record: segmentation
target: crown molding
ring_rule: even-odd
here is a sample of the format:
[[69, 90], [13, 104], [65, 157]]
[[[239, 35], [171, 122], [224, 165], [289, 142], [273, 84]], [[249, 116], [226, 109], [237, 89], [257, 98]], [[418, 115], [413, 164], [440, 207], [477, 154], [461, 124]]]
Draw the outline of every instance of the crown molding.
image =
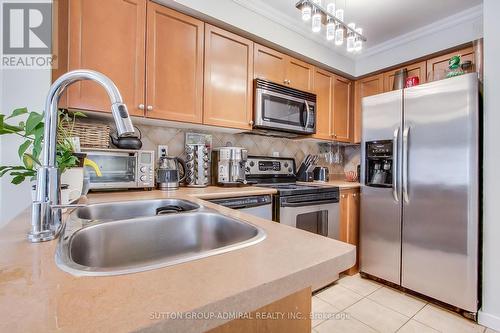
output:
[[379, 53], [385, 52], [415, 40], [424, 38], [428, 36], [436, 34], [436, 33], [452, 27], [469, 23], [482, 19], [483, 13], [483, 6], [481, 4], [445, 18], [410, 32], [365, 49], [362, 54], [355, 55], [355, 59], [361, 59], [372, 56]]
[[364, 49], [361, 54], [351, 54], [346, 52], [344, 47], [340, 48], [327, 41], [322, 34], [314, 34], [301, 21], [295, 20], [270, 6], [262, 0], [231, 0], [235, 3], [264, 17], [300, 35], [305, 38], [312, 40], [321, 45], [330, 49], [337, 54], [350, 58], [354, 60], [366, 58], [392, 49], [418, 39], [434, 34], [438, 32], [458, 25], [470, 23], [482, 18], [483, 12], [483, 8], [482, 4], [468, 9], [407, 33], [386, 41]]

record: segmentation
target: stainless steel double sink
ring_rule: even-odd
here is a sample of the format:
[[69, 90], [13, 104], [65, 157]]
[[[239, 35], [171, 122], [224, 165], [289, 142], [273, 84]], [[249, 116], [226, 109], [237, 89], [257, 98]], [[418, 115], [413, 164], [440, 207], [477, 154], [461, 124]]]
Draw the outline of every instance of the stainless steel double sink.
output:
[[258, 243], [265, 238], [265, 232], [260, 228], [241, 220], [223, 215], [216, 211], [186, 200], [174, 199], [158, 199], [94, 204], [77, 209], [71, 213], [62, 232], [56, 251], [56, 264], [63, 270], [77, 276], [100, 276], [125, 274], [144, 271], [177, 264], [235, 250]]

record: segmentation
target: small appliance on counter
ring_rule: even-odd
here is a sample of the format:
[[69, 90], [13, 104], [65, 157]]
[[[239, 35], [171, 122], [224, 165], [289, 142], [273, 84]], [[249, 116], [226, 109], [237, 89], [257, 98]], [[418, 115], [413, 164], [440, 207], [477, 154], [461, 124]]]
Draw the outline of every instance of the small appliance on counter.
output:
[[210, 181], [211, 150], [212, 144], [212, 136], [208, 134], [192, 133], [186, 133], [185, 140], [185, 152], [186, 156], [185, 181], [186, 186], [191, 187], [205, 187], [209, 185]]
[[87, 154], [87, 158], [96, 163], [100, 170], [102, 175], [98, 176], [95, 170], [89, 167], [85, 167], [90, 180], [90, 190], [104, 190], [135, 189], [142, 188], [151, 190], [155, 185], [154, 166], [155, 157], [153, 151], [141, 150], [110, 149], [90, 148], [81, 148], [82, 152]]
[[328, 182], [329, 180], [329, 170], [327, 167], [323, 167], [319, 166], [313, 169], [313, 177], [314, 181], [321, 182]]
[[[156, 180], [158, 189], [163, 190], [175, 190], [179, 188], [179, 183], [183, 181], [186, 177], [186, 163], [181, 158], [177, 157], [161, 156], [159, 160], [157, 171], [157, 176]], [[179, 166], [183, 167], [182, 168], [182, 172], [183, 176], [181, 178], [179, 170]]]
[[244, 184], [247, 184], [245, 172], [245, 166], [248, 156], [248, 152], [245, 148], [237, 147], [220, 147], [214, 149], [212, 153], [212, 168], [213, 184], [223, 186], [236, 186]]

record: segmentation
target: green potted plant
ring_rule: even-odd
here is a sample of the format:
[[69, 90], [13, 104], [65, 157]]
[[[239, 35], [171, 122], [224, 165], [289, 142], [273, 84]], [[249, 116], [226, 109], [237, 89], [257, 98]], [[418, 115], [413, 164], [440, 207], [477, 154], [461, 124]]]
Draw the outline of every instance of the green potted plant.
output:
[[[7, 175], [11, 177], [11, 183], [17, 185], [27, 180], [32, 181], [36, 179], [37, 168], [41, 165], [40, 158], [44, 132], [44, 118], [42, 114], [33, 111], [29, 112], [27, 108], [20, 108], [13, 111], [10, 117], [0, 113], [0, 135], [9, 135], [21, 137], [24, 141], [18, 146], [18, 154], [20, 161], [20, 165], [8, 165], [0, 166], [0, 178]], [[62, 176], [62, 183], [68, 183], [64, 180], [67, 170], [78, 167], [84, 160], [76, 154], [72, 138], [70, 137], [75, 121], [76, 117], [86, 117], [82, 112], [76, 112], [71, 115], [67, 112], [60, 110], [58, 116], [59, 116], [58, 129], [58, 139], [56, 155], [56, 160], [57, 166]], [[24, 120], [18, 120], [22, 115]], [[83, 167], [81, 171], [83, 177]]]

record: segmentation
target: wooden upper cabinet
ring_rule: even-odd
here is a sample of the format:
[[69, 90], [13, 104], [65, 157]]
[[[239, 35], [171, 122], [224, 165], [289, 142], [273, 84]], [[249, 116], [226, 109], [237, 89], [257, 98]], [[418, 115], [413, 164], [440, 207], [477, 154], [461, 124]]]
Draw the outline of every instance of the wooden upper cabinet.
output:
[[349, 80], [339, 76], [335, 76], [333, 94], [333, 116], [332, 118], [333, 122], [332, 127], [333, 136], [336, 141], [351, 142], [351, 109], [352, 103], [351, 98], [352, 82]]
[[318, 68], [314, 69], [314, 92], [317, 96], [316, 107], [316, 133], [312, 136], [315, 138], [328, 140], [332, 140], [332, 129], [333, 121], [332, 123], [333, 111], [333, 91], [335, 75], [331, 73]]
[[[146, 0], [70, 0], [68, 11], [69, 22], [68, 43], [68, 70], [83, 69], [89, 69], [101, 72], [109, 77], [117, 86], [131, 115], [143, 115], [144, 111], [139, 108], [139, 104], [144, 104], [145, 56], [146, 10]], [[68, 90], [67, 101], [67, 107], [107, 112], [111, 112], [109, 97], [101, 86], [94, 82], [86, 81], [73, 84]]]
[[314, 67], [312, 65], [292, 57], [288, 57], [287, 61], [286, 72], [285, 81], [286, 79], [286, 84], [293, 88], [305, 91], [313, 91], [313, 81]]
[[234, 34], [210, 25], [205, 24], [205, 52], [204, 103], [203, 124], [245, 129], [251, 129], [253, 97], [253, 42]]
[[353, 143], [361, 143], [362, 127], [362, 107], [361, 102], [363, 97], [379, 94], [384, 92], [384, 75], [382, 74], [372, 76], [368, 77], [359, 80], [355, 82], [355, 93], [354, 100], [355, 98], [354, 113], [354, 124]]
[[384, 73], [384, 92], [392, 91], [394, 82], [395, 73], [401, 69], [406, 68], [408, 72], [408, 77], [417, 76], [419, 79], [420, 84], [425, 83], [427, 78], [426, 63], [425, 61], [412, 64], [393, 70]]
[[314, 66], [267, 47], [258, 44], [254, 44], [254, 77], [268, 80], [280, 84], [289, 86], [304, 91], [312, 91], [313, 87]]
[[202, 123], [203, 85], [204, 24], [203, 22], [152, 2], [148, 2], [147, 27], [146, 101], [147, 107], [146, 116], [149, 117], [177, 121], [196, 123]]
[[254, 77], [276, 82], [274, 83], [285, 84], [286, 67], [287, 61], [288, 56], [284, 54], [264, 46], [258, 44], [254, 44]]
[[455, 55], [461, 55], [461, 62], [468, 61], [472, 61], [473, 64], [475, 64], [475, 55], [473, 47], [469, 47], [464, 49], [456, 51], [437, 57], [427, 60], [427, 78], [435, 72], [439, 74], [441, 78], [445, 78], [444, 71], [448, 69], [448, 62], [451, 57]]

